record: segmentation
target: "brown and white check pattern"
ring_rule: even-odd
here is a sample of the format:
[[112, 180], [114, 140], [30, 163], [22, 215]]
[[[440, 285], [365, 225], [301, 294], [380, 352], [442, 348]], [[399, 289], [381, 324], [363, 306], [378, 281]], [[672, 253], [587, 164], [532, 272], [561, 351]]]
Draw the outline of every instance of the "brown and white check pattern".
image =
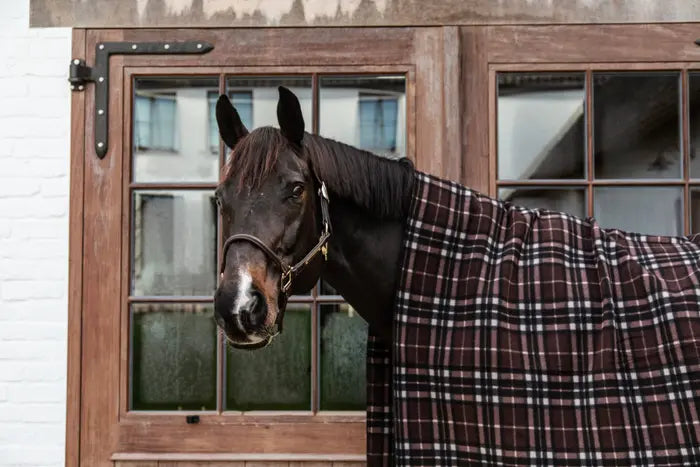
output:
[[521, 208], [483, 196], [459, 185], [417, 173], [411, 211], [406, 224], [402, 270], [395, 305], [395, 340], [389, 350], [370, 337], [368, 356], [368, 460], [370, 465], [700, 465], [700, 237], [655, 237], [603, 229], [592, 219], [585, 220], [555, 212]]

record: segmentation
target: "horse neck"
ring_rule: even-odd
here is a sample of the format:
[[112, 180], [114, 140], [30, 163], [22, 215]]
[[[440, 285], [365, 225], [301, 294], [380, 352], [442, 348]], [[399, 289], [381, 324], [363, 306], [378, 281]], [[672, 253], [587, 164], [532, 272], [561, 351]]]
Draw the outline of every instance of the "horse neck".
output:
[[334, 231], [329, 243], [328, 259], [321, 277], [350, 303], [349, 304], [368, 322], [374, 334], [390, 342], [391, 332], [392, 309], [397, 282], [400, 259], [403, 222], [396, 220], [376, 220], [350, 203], [339, 199], [331, 201], [330, 215]]
[[320, 178], [325, 181], [331, 194], [330, 213], [333, 231], [329, 244], [329, 256], [322, 277], [346, 299], [370, 325], [374, 334], [391, 341], [392, 309], [400, 264], [401, 243], [406, 212], [412, 192], [413, 180], [413, 168], [407, 164], [383, 159], [352, 147], [316, 136], [312, 136], [312, 162]]

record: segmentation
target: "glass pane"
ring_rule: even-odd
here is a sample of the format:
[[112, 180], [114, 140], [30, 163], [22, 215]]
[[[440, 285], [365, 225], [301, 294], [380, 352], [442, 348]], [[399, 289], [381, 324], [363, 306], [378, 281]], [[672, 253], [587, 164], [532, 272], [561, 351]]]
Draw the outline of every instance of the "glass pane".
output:
[[188, 304], [138, 304], [131, 308], [131, 410], [216, 410], [216, 330], [212, 305]]
[[268, 77], [232, 77], [227, 79], [227, 91], [244, 124], [250, 130], [263, 126], [272, 126], [279, 128], [276, 111], [279, 95], [278, 86], [284, 86], [290, 89], [298, 98], [300, 102], [307, 132], [312, 132], [312, 107], [311, 76], [294, 77], [274, 76]]
[[320, 406], [321, 410], [366, 410], [366, 352], [368, 325], [348, 304], [329, 304], [320, 306]]
[[498, 73], [498, 178], [512, 180], [543, 179], [585, 179], [585, 77], [583, 73]]
[[131, 293], [138, 296], [161, 295], [211, 295], [216, 288], [216, 251], [217, 219], [216, 204], [211, 191], [191, 190], [156, 190], [150, 191], [136, 191], [133, 196], [132, 229], [132, 263]]
[[511, 187], [499, 189], [499, 198], [512, 204], [529, 208], [540, 209], [548, 209], [554, 211], [564, 212], [579, 217], [586, 217], [587, 213], [586, 206], [586, 189], [580, 189], [550, 188]]
[[288, 304], [284, 319], [284, 330], [268, 347], [252, 351], [235, 349], [227, 345], [226, 378], [226, 394], [225, 399], [226, 409], [243, 411], [258, 410], [311, 410], [311, 317], [310, 306], [305, 304]]
[[211, 106], [211, 96], [216, 95], [218, 88], [218, 77], [186, 77], [156, 78], [136, 78], [134, 85], [133, 120], [133, 180], [137, 182], [217, 182], [219, 173], [218, 138], [216, 144], [212, 145], [211, 134], [219, 129], [211, 127], [216, 123], [209, 118]]
[[691, 188], [690, 193], [691, 213], [690, 211], [691, 219], [691, 233], [700, 233], [700, 187], [694, 187], [696, 188]]
[[320, 135], [387, 157], [396, 158], [405, 156], [406, 132], [406, 121], [405, 76], [328, 76], [320, 78]]
[[679, 100], [680, 75], [676, 72], [625, 72], [621, 73], [594, 73], [593, 105], [594, 123], [594, 149], [595, 177], [609, 179], [652, 178], [680, 178], [682, 173], [680, 151], [681, 138]]
[[689, 123], [690, 145], [690, 176], [693, 178], [700, 178], [700, 161], [697, 160], [697, 156], [700, 155], [700, 73], [689, 73]]
[[604, 228], [615, 228], [631, 232], [656, 235], [683, 235], [683, 212], [681, 188], [669, 187], [599, 187], [594, 190], [594, 216]]

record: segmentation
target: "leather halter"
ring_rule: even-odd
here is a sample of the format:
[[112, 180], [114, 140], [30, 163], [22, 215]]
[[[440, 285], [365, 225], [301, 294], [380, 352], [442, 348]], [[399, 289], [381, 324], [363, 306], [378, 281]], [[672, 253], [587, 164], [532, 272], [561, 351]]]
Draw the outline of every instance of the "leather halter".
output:
[[270, 259], [274, 262], [281, 271], [280, 282], [280, 290], [281, 294], [278, 300], [278, 315], [275, 322], [276, 333], [260, 343], [248, 345], [229, 344], [237, 348], [253, 349], [263, 347], [269, 344], [272, 338], [281, 333], [283, 318], [287, 300], [295, 277], [321, 252], [327, 261], [328, 241], [332, 233], [329, 210], [329, 198], [325, 182], [321, 181], [318, 192], [320, 200], [322, 220], [322, 231], [317, 243], [300, 261], [293, 265], [289, 265], [267, 245], [257, 237], [249, 234], [236, 234], [229, 237], [223, 245], [222, 262], [220, 271], [221, 275], [225, 271], [227, 251], [234, 242], [248, 242], [259, 248]]

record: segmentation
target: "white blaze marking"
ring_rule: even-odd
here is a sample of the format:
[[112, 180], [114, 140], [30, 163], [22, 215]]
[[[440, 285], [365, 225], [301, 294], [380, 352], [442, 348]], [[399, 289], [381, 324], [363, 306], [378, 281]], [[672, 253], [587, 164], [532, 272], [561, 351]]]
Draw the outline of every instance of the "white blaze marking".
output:
[[252, 278], [248, 272], [242, 269], [239, 269], [239, 278], [237, 295], [236, 300], [232, 312], [233, 316], [238, 316], [240, 310], [242, 306], [248, 302], [252, 298], [251, 293]]

